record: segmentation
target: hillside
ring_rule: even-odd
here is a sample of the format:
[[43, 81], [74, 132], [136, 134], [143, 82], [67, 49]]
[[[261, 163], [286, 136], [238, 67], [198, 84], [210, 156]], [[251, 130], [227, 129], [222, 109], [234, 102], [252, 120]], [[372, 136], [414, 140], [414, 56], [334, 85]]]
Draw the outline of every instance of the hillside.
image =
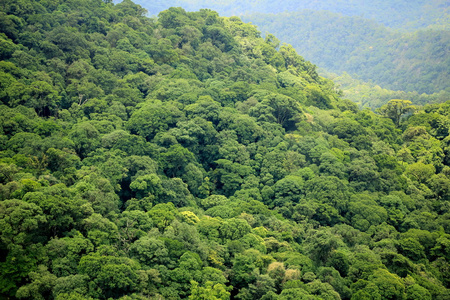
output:
[[357, 16], [372, 20], [389, 27], [410, 30], [414, 30], [431, 26], [443, 29], [449, 29], [449, 7], [446, 0], [434, 0], [430, 1], [420, 0], [410, 1], [402, 0], [398, 0], [394, 2], [381, 0], [368, 1], [360, 0], [349, 1], [339, 0], [324, 0], [320, 1], [308, 0], [288, 0], [280, 1], [256, 0], [243, 1], [231, 0], [226, 1], [222, 0], [174, 0], [164, 1], [158, 0], [154, 1], [142, 0], [136, 1], [147, 9], [150, 14], [157, 15], [161, 9], [166, 9], [172, 6], [179, 6], [191, 11], [193, 11], [203, 8], [209, 8], [218, 11], [221, 15], [230, 16], [236, 15], [238, 16], [255, 13], [275, 13], [294, 12], [305, 10], [323, 11], [323, 10], [348, 16]]
[[192, 13], [176, 7], [160, 12], [157, 18], [148, 18], [145, 9], [129, 0], [117, 4], [98, 0], [5, 0], [0, 3], [0, 299], [123, 299], [275, 299], [279, 300], [298, 299], [449, 299], [450, 295], [450, 102], [419, 107], [405, 99], [392, 99], [377, 111], [359, 110], [356, 104], [341, 97], [341, 92], [333, 82], [318, 75], [316, 67], [274, 36], [261, 37], [256, 27], [235, 17], [221, 17], [216, 12], [204, 9]]
[[320, 70], [320, 74], [327, 78], [331, 79], [342, 92], [342, 97], [356, 103], [360, 108], [367, 107], [376, 110], [387, 103], [392, 99], [408, 99], [417, 105], [435, 104], [442, 103], [450, 99], [450, 90], [429, 94], [415, 92], [396, 91], [383, 88], [376, 84], [370, 82], [366, 82], [352, 78], [349, 74], [344, 72], [341, 76], [324, 70]]
[[[449, 74], [450, 64], [449, 49], [450, 41], [448, 5], [443, 1], [398, 1], [394, 3], [385, 1], [284, 1], [280, 2], [260, 1], [203, 1], [199, 0], [143, 1], [138, 2], [148, 9], [151, 14], [157, 14], [163, 7], [180, 6], [191, 11], [203, 8], [211, 8], [226, 16], [236, 15], [241, 16], [245, 22], [251, 22], [259, 26], [259, 30], [264, 34], [268, 32], [274, 34], [282, 41], [290, 44], [308, 60], [329, 72], [341, 74], [345, 72], [358, 80], [380, 86], [384, 89], [406, 94], [417, 100], [417, 95], [429, 94], [420, 97], [420, 101], [430, 98], [432, 103], [436, 97], [431, 94], [448, 94], [450, 78]], [[385, 104], [386, 96], [376, 99], [370, 96], [370, 108]]]
[[277, 36], [280, 40], [292, 44], [304, 57], [328, 71], [338, 73], [347, 72], [353, 77], [365, 81], [371, 81], [387, 89], [431, 94], [449, 88], [450, 76], [450, 55], [449, 51], [450, 39], [450, 31], [430, 29], [404, 33], [387, 28], [372, 21], [358, 17], [350, 17], [323, 11], [301, 11], [278, 14], [256, 14], [243, 17], [243, 21], [250, 21], [259, 27], [262, 32], [269, 32]]

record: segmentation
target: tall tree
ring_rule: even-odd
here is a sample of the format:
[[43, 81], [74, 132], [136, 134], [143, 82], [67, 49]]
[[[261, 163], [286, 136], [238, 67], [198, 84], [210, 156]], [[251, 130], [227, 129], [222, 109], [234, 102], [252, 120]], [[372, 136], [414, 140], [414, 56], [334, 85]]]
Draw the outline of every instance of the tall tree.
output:
[[412, 112], [416, 109], [416, 107], [412, 105], [412, 102], [408, 100], [394, 99], [392, 100], [391, 100], [385, 105], [380, 108], [379, 111], [381, 114], [391, 119], [398, 128], [400, 124], [401, 117], [406, 114]]

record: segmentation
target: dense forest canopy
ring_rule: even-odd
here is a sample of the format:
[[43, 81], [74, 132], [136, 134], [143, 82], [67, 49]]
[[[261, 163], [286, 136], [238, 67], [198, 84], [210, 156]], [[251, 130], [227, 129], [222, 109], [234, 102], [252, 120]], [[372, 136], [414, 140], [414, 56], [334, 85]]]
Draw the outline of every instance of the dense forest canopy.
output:
[[[263, 34], [272, 33], [282, 41], [290, 44], [308, 60], [327, 71], [322, 74], [337, 73], [341, 77], [346, 72], [345, 83], [341, 87], [346, 96], [367, 107], [378, 107], [392, 95], [407, 95], [422, 104], [439, 102], [442, 97], [448, 97], [450, 93], [450, 58], [449, 54], [450, 34], [449, 5], [444, 1], [337, 1], [223, 1], [181, 0], [159, 1], [138, 1], [154, 15], [171, 6], [180, 6], [187, 10], [195, 11], [201, 8], [211, 8], [226, 16], [240, 15], [244, 22], [251, 22], [257, 25]], [[382, 87], [374, 90], [373, 85]], [[365, 101], [356, 100], [361, 96]], [[350, 84], [349, 78], [354, 78]]]
[[5, 0], [0, 3], [0, 295], [3, 299], [330, 299], [448, 299], [450, 295], [450, 102], [420, 106], [407, 99], [390, 98], [378, 111], [360, 110], [354, 102], [346, 99], [332, 81], [319, 76], [315, 66], [270, 34], [263, 39], [256, 27], [235, 17], [223, 17], [208, 8], [190, 13], [181, 8], [170, 8], [149, 19], [146, 10], [128, 0], [118, 3], [96, 0]]

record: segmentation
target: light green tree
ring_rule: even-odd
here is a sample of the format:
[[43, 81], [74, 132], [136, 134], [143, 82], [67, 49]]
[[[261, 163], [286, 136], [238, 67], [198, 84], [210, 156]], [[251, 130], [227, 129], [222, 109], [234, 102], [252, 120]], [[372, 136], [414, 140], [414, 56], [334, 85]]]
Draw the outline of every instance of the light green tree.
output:
[[387, 104], [382, 106], [378, 111], [383, 115], [391, 119], [397, 127], [400, 125], [400, 121], [402, 116], [408, 113], [413, 112], [416, 108], [416, 107], [412, 105], [412, 102], [408, 100], [394, 99], [390, 100]]

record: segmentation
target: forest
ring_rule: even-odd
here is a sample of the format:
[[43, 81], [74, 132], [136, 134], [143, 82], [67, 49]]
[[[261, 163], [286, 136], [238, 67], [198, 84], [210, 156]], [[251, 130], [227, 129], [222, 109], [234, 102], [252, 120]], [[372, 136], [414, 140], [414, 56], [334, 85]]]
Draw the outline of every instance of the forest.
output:
[[436, 104], [445, 102], [446, 100], [450, 99], [450, 89], [443, 90], [429, 94], [421, 93], [420, 95], [417, 91], [407, 92], [399, 90], [391, 90], [384, 88], [379, 85], [372, 82], [366, 82], [354, 78], [344, 71], [341, 76], [323, 69], [319, 69], [319, 74], [330, 79], [334, 82], [338, 89], [342, 90], [342, 97], [343, 97], [356, 103], [361, 108], [368, 108], [375, 110], [381, 107], [392, 99], [408, 99], [417, 105]]
[[383, 87], [391, 90], [432, 94], [447, 89], [448, 94], [450, 75], [450, 57], [449, 53], [450, 31], [430, 28], [423, 28], [410, 32], [405, 32], [387, 27], [372, 20], [356, 16], [351, 17], [325, 11], [317, 11], [305, 10], [296, 12], [288, 12], [276, 14], [255, 14], [242, 16], [244, 21], [254, 23], [263, 32], [269, 32], [275, 35], [280, 39], [290, 44], [305, 57], [326, 70], [340, 74], [346, 72], [360, 80], [373, 82]]
[[320, 1], [310, 0], [285, 0], [281, 1], [257, 0], [240, 1], [236, 0], [156, 0], [150, 1], [146, 0], [136, 0], [136, 2], [148, 10], [150, 15], [157, 15], [160, 11], [168, 8], [172, 6], [185, 8], [186, 10], [193, 11], [203, 8], [210, 8], [218, 11], [220, 15], [228, 16], [237, 15], [246, 15], [256, 13], [269, 13], [274, 14], [306, 10], [321, 11], [327, 11], [344, 15], [345, 16], [355, 16], [362, 17], [375, 21], [388, 27], [413, 31], [421, 28], [430, 27], [444, 29], [449, 29], [449, 7], [446, 0], [415, 0], [411, 1], [403, 0], [390, 1], [376, 0], [371, 1], [357, 0], [348, 1], [342, 0], [324, 0]]
[[375, 110], [363, 109], [345, 97], [336, 84], [318, 74], [317, 67], [271, 33], [262, 38], [258, 28], [235, 17], [223, 17], [208, 8], [190, 12], [178, 7], [164, 10], [152, 18], [143, 7], [128, 0], [116, 4], [109, 0], [2, 0], [0, 10], [0, 299], [104, 300], [183, 299], [337, 300], [341, 299], [440, 300], [450, 299], [450, 99], [420, 105], [407, 98], [389, 98]]
[[378, 108], [391, 99], [409, 99], [417, 104], [442, 103], [442, 99], [449, 98], [450, 60], [448, 49], [450, 42], [448, 5], [443, 0], [423, 1], [397, 1], [393, 2], [381, 1], [307, 1], [288, 0], [279, 2], [261, 1], [227, 1], [179, 0], [157, 1], [136, 0], [153, 15], [172, 6], [180, 6], [189, 11], [195, 11], [201, 8], [211, 8], [226, 16], [239, 15], [244, 22], [251, 22], [257, 26], [264, 36], [271, 33], [282, 41], [290, 44], [306, 59], [319, 66], [319, 74], [338, 82], [345, 96], [363, 107]]

